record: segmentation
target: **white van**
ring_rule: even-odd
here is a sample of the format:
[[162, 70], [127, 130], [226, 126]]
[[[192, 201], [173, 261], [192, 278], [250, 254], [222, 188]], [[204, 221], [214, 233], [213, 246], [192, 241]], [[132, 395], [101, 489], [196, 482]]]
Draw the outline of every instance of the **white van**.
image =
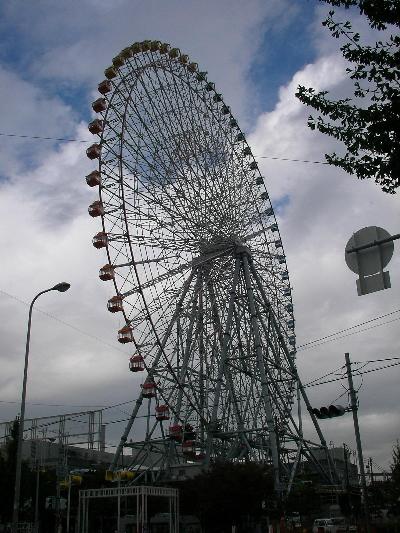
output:
[[314, 521], [312, 532], [315, 533], [345, 533], [349, 531], [354, 531], [354, 527], [348, 527], [346, 523], [346, 519], [342, 517], [335, 517], [333, 518], [321, 518]]

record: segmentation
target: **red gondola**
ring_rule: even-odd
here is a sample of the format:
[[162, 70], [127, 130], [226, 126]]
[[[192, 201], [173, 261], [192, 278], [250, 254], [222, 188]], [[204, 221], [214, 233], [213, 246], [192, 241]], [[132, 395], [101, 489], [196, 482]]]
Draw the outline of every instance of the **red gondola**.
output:
[[93, 134], [98, 134], [102, 132], [103, 130], [103, 121], [99, 119], [94, 119], [93, 121], [88, 124], [88, 130]]
[[110, 81], [108, 80], [103, 80], [98, 86], [98, 90], [101, 94], [105, 94], [112, 91], [112, 85]]
[[118, 295], [109, 299], [107, 304], [107, 308], [111, 313], [122, 312], [123, 310], [123, 305], [122, 300], [123, 302], [123, 297], [124, 296]]
[[133, 330], [130, 326], [126, 325], [118, 331], [118, 342], [125, 344], [126, 343], [133, 342]]
[[169, 413], [169, 407], [166, 405], [160, 405], [155, 407], [155, 417], [157, 421], [160, 421], [169, 420], [170, 416]]
[[131, 372], [139, 372], [144, 370], [144, 361], [142, 356], [138, 355], [135, 355], [130, 358], [129, 364], [129, 368]]
[[98, 186], [101, 184], [101, 175], [99, 171], [97, 170], [95, 170], [86, 176], [86, 180], [87, 184], [91, 187]]
[[195, 441], [191, 440], [190, 440], [182, 443], [182, 451], [183, 455], [191, 457], [195, 455]]
[[145, 382], [142, 386], [142, 396], [145, 398], [152, 398], [156, 396], [156, 384], [151, 381], [147, 381], [149, 382]]
[[96, 217], [104, 215], [105, 211], [102, 202], [98, 200], [98, 201], [93, 202], [88, 208], [89, 215], [93, 217]]
[[183, 437], [183, 429], [181, 425], [173, 425], [169, 427], [169, 435], [168, 435], [171, 440], [173, 440], [181, 442]]
[[99, 278], [103, 281], [111, 280], [114, 279], [115, 275], [115, 270], [113, 266], [109, 264], [106, 264], [100, 269], [99, 274]]
[[107, 104], [106, 99], [101, 97], [102, 98], [99, 98], [92, 103], [92, 109], [96, 112], [101, 112], [106, 110], [107, 106]]
[[98, 249], [102, 248], [107, 246], [108, 242], [108, 237], [106, 233], [104, 232], [99, 232], [93, 237], [92, 242], [93, 246]]
[[98, 144], [96, 143], [92, 145], [86, 150], [86, 154], [88, 158], [92, 160], [100, 157], [101, 151], [101, 146]]

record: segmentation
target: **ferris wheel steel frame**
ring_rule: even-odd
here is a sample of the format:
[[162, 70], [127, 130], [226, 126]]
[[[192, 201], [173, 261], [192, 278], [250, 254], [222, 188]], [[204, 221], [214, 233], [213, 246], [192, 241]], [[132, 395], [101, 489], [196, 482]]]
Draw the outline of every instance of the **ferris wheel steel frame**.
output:
[[[138, 471], [135, 482], [145, 476], [166, 477], [175, 464], [208, 464], [217, 459], [235, 462], [250, 460], [271, 464], [276, 491], [289, 493], [302, 457], [306, 457], [330, 484], [337, 480], [336, 470], [296, 369], [293, 306], [285, 256], [276, 218], [266, 190], [258, 192], [265, 184], [242, 131], [212, 82], [180, 50], [158, 41], [145, 41], [126, 48], [115, 57], [98, 89], [103, 96], [93, 103], [93, 109], [103, 117], [90, 123], [89, 128], [100, 140], [87, 149], [88, 158], [99, 161], [99, 168], [87, 176], [89, 186], [98, 186], [99, 198], [89, 208], [90, 215], [102, 217], [102, 231], [93, 238], [95, 248], [106, 248], [108, 263], [100, 271], [100, 279], [113, 281], [116, 295], [108, 301], [108, 310], [122, 313], [125, 325], [119, 332], [119, 341], [134, 343], [136, 354], [130, 370], [146, 372], [146, 377], [118, 446], [111, 469], [115, 469], [122, 450], [131, 446], [133, 453], [131, 469]], [[300, 396], [308, 409], [320, 443], [304, 438], [301, 417]], [[146, 420], [143, 440], [128, 444], [129, 432], [142, 415]], [[316, 448], [324, 448], [329, 469], [325, 471], [312, 451]], [[164, 414], [151, 413], [152, 400]], [[298, 416], [291, 413], [297, 392]], [[143, 416], [143, 401], [149, 402]]]

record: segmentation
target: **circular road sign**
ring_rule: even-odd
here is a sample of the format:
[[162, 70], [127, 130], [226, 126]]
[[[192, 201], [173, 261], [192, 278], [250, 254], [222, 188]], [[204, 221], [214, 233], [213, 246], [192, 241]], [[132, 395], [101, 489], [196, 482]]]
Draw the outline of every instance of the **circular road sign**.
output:
[[369, 276], [381, 271], [389, 262], [393, 255], [394, 245], [393, 241], [376, 245], [356, 252], [347, 253], [349, 250], [385, 239], [392, 237], [385, 229], [375, 226], [371, 226], [358, 230], [349, 240], [345, 249], [345, 261], [350, 270], [363, 276]]

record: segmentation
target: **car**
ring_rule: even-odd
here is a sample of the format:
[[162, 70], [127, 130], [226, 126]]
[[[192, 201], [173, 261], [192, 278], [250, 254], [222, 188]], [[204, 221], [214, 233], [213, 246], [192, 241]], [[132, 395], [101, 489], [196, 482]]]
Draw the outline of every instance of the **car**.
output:
[[332, 517], [330, 518], [319, 518], [315, 520], [313, 526], [312, 533], [347, 533], [356, 531], [356, 528], [347, 524], [345, 517]]
[[298, 512], [294, 512], [291, 514], [286, 516], [286, 523], [290, 526], [295, 530], [297, 530], [301, 528], [301, 518], [299, 513]]

